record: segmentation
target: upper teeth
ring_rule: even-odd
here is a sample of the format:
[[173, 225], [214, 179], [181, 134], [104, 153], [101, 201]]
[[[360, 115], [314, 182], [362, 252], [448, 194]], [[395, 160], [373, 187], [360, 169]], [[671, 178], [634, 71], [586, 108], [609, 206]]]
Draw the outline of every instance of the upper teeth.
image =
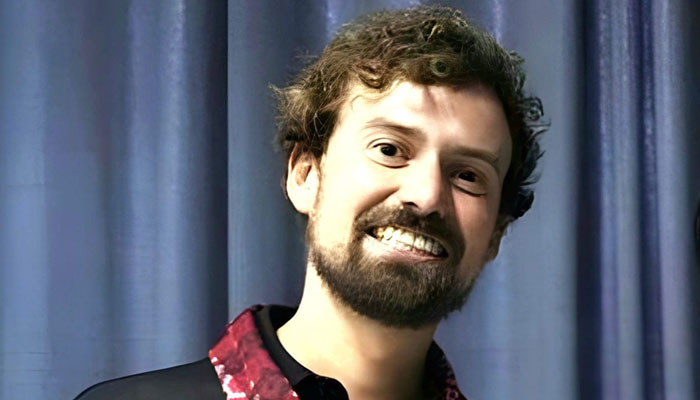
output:
[[383, 242], [390, 245], [408, 250], [412, 250], [416, 249], [425, 251], [437, 256], [443, 253], [444, 249], [436, 240], [413, 232], [396, 227], [390, 226], [378, 227], [374, 229], [374, 235]]

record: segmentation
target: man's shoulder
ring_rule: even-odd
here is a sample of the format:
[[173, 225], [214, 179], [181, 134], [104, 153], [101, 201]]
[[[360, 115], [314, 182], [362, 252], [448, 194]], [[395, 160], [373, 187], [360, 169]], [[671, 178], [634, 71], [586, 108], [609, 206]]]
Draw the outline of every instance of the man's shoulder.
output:
[[215, 371], [208, 358], [194, 362], [164, 369], [129, 376], [108, 381], [97, 384], [87, 389], [78, 396], [75, 400], [131, 399], [135, 400], [159, 398], [178, 399], [222, 399], [226, 397]]

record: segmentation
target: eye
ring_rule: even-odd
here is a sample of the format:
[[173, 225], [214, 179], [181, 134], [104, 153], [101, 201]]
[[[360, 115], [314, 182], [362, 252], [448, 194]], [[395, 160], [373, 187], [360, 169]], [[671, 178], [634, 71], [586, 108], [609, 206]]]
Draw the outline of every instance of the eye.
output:
[[485, 179], [478, 172], [471, 170], [463, 170], [454, 174], [454, 183], [457, 188], [462, 191], [474, 196], [484, 196], [487, 192], [487, 184]]
[[392, 140], [380, 139], [382, 140], [373, 141], [368, 147], [366, 151], [369, 158], [382, 165], [389, 167], [400, 167], [406, 164], [408, 158], [408, 154], [401, 145]]
[[478, 178], [477, 178], [476, 174], [470, 171], [466, 171], [468, 172], [463, 172], [459, 173], [457, 177], [461, 180], [469, 182], [476, 182]]
[[380, 144], [382, 145], [378, 145], [379, 151], [384, 155], [390, 157], [396, 156], [399, 152], [399, 149], [395, 146], [391, 144]]

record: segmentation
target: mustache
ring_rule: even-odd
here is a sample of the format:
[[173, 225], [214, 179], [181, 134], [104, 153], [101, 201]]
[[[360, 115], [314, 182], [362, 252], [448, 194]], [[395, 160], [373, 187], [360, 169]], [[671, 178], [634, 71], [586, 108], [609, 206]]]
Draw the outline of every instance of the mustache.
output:
[[357, 217], [355, 222], [356, 230], [358, 237], [374, 227], [390, 225], [404, 227], [413, 231], [433, 237], [439, 240], [443, 246], [447, 248], [451, 256], [456, 256], [459, 260], [464, 253], [465, 241], [461, 232], [454, 219], [449, 220], [440, 216], [437, 212], [432, 213], [426, 216], [421, 216], [416, 213], [412, 207], [400, 206], [399, 207], [380, 204], [364, 212]]

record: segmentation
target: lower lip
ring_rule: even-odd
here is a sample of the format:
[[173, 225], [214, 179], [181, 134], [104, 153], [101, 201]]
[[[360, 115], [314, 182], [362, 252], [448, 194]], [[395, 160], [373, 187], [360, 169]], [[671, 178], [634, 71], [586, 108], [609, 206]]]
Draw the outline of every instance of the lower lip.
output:
[[371, 254], [394, 261], [401, 262], [417, 263], [434, 262], [439, 262], [444, 260], [444, 258], [431, 255], [421, 254], [408, 250], [404, 250], [396, 248], [366, 233], [364, 240], [365, 249]]

